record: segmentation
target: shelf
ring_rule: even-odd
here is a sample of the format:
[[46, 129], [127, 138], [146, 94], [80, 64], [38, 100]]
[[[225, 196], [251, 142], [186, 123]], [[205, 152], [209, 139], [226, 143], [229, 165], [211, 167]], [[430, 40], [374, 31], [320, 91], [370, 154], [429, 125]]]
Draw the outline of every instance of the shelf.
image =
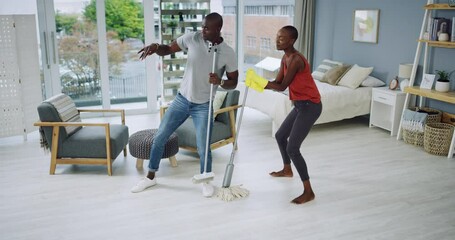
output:
[[201, 3], [207, 2], [205, 3], [210, 3], [210, 0], [203, 1], [199, 0], [198, 1], [192, 0], [161, 0], [162, 3], [192, 3], [196, 2]]
[[425, 6], [424, 9], [433, 10], [455, 10], [455, 7], [451, 7], [447, 4], [429, 4]]
[[191, 27], [189, 28], [200, 27], [202, 24], [202, 22], [198, 20], [190, 20], [192, 21], [180, 22], [176, 22], [176, 25], [172, 26], [172, 25], [168, 23], [164, 23], [163, 22], [162, 27], [167, 28], [184, 28]]
[[163, 63], [170, 64], [182, 64], [182, 65], [186, 63], [186, 58], [176, 58], [172, 59], [163, 59]]
[[171, 10], [161, 10], [161, 15], [174, 15], [178, 16], [175, 18], [178, 19], [179, 14], [186, 15], [206, 15], [211, 11], [208, 9], [175, 9]]
[[172, 71], [164, 71], [163, 73], [163, 77], [182, 77], [184, 73], [184, 71], [179, 70], [176, 70]]
[[447, 92], [445, 93], [427, 89], [422, 89], [421, 90], [419, 86], [415, 86], [411, 87], [405, 87], [404, 92], [412, 94], [437, 100], [449, 103], [455, 104], [455, 92], [453, 91]]
[[181, 80], [169, 80], [171, 81], [166, 81], [163, 83], [166, 88], [178, 88], [180, 86]]
[[[210, 0], [160, 0], [160, 11], [159, 15], [160, 21], [160, 40], [162, 44], [169, 44], [176, 39], [186, 33], [196, 31], [201, 29], [203, 18], [210, 13]], [[180, 51], [170, 56], [168, 55], [160, 58], [162, 66], [161, 70], [162, 84], [162, 96], [165, 101], [173, 99], [177, 93], [181, 82], [183, 78], [185, 68], [187, 60], [187, 52]]]
[[449, 42], [435, 41], [425, 40], [421, 39], [417, 41], [426, 43], [430, 44], [428, 45], [433, 47], [450, 48], [455, 48], [455, 42]]

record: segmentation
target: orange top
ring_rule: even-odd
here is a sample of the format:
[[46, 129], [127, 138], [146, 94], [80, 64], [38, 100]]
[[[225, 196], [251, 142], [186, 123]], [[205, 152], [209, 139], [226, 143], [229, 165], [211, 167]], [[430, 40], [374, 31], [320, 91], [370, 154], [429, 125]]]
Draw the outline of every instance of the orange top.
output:
[[[310, 66], [307, 61], [305, 57], [298, 53], [297, 54], [301, 57], [305, 64], [304, 70], [296, 73], [294, 78], [289, 86], [289, 92], [290, 100], [309, 100], [315, 103], [320, 103], [321, 99], [320, 94], [312, 76], [310, 70]], [[284, 74], [286, 74], [287, 70], [286, 64], [283, 64], [284, 68]], [[282, 60], [284, 62], [284, 56]]]

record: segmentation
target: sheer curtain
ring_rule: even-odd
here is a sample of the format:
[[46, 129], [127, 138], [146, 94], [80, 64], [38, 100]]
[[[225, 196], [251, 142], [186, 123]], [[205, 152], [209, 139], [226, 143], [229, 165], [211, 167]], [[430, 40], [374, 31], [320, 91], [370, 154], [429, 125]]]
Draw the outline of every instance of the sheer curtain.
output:
[[312, 66], [314, 42], [314, 28], [315, 0], [304, 0], [302, 1], [296, 1], [295, 4], [295, 25], [294, 25], [297, 29], [299, 33], [299, 37], [296, 43], [296, 49], [300, 51], [307, 59]]

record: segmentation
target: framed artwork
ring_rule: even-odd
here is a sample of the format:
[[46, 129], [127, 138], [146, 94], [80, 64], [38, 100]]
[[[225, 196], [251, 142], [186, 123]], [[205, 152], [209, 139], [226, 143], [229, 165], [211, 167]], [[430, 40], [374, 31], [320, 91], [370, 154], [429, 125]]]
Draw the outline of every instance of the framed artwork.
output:
[[379, 18], [379, 14], [380, 10], [354, 10], [353, 23], [353, 41], [360, 42], [373, 43], [377, 43], [378, 41]]
[[432, 89], [433, 81], [434, 83], [435, 75], [433, 74], [423, 74], [423, 77], [420, 86], [421, 89]]

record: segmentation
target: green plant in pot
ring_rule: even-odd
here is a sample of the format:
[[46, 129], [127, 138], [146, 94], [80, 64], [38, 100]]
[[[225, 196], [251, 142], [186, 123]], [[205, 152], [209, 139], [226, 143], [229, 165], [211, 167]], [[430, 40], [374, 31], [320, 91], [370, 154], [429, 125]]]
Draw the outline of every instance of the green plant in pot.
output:
[[451, 74], [455, 71], [450, 72], [443, 70], [437, 70], [435, 71], [438, 77], [437, 82], [436, 80], [435, 90], [441, 92], [446, 92], [450, 91], [450, 78]]

